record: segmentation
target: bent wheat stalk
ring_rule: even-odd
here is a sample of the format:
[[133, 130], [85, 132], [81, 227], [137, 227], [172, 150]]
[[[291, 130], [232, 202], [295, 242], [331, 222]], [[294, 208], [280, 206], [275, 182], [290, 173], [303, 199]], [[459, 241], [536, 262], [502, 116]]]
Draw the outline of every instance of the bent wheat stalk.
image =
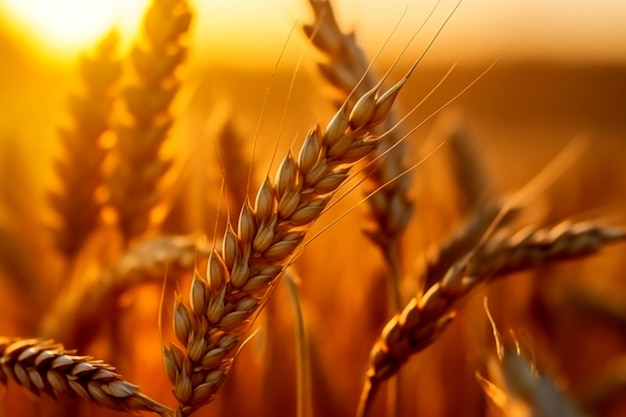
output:
[[130, 247], [113, 266], [102, 271], [97, 269], [95, 274], [86, 273], [73, 280], [71, 285], [64, 290], [54, 303], [45, 317], [41, 331], [42, 336], [59, 340], [81, 349], [86, 348], [98, 331], [103, 317], [110, 317], [104, 312], [116, 305], [119, 297], [127, 291], [146, 283], [162, 283], [166, 275], [189, 273], [193, 271], [196, 261], [207, 258], [211, 247], [191, 236], [161, 235], [146, 239], [139, 244]]
[[410, 73], [390, 89], [381, 94], [377, 87], [363, 95], [350, 110], [348, 105], [341, 107], [324, 130], [317, 125], [307, 135], [296, 160], [290, 151], [283, 159], [273, 184], [267, 177], [258, 191], [254, 208], [247, 202], [241, 209], [237, 231], [229, 224], [223, 238], [221, 252], [213, 251], [209, 257], [206, 278], [196, 273], [192, 279], [189, 308], [177, 295], [174, 310], [174, 328], [176, 336], [184, 348], [171, 344], [162, 351], [167, 374], [174, 387], [174, 394], [179, 402], [176, 416], [187, 416], [214, 398], [233, 362], [240, 339], [278, 279], [297, 254], [306, 232], [320, 215], [336, 190], [348, 177], [350, 168], [366, 155], [372, 153], [382, 138], [371, 134], [372, 129], [386, 118], [397, 95], [409, 77]]
[[380, 384], [395, 374], [410, 357], [424, 349], [435, 341], [455, 316], [454, 306], [478, 285], [505, 274], [539, 265], [545, 262], [592, 254], [610, 242], [626, 239], [626, 231], [585, 222], [573, 224], [566, 222], [551, 229], [525, 230], [511, 236], [501, 232], [481, 245], [466, 257], [452, 266], [444, 278], [429, 289], [423, 296], [413, 298], [402, 311], [388, 322], [371, 352], [370, 363], [357, 414], [360, 417], [367, 415]]
[[150, 411], [163, 416], [171, 416], [171, 410], [140, 392], [139, 387], [123, 379], [121, 375], [114, 372], [115, 368], [99, 360], [95, 360], [89, 356], [76, 356], [75, 351], [67, 350], [60, 344], [44, 340], [0, 337], [0, 382], [5, 385], [10, 380], [27, 389], [38, 397], [45, 393], [55, 398], [61, 395], [79, 397], [96, 404], [116, 410], [129, 411]]

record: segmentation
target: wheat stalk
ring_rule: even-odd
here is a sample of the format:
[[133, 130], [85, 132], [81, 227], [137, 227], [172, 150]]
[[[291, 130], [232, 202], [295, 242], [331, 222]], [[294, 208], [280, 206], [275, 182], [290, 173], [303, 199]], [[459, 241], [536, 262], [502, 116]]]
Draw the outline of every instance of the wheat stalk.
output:
[[61, 395], [67, 395], [80, 398], [111, 409], [127, 411], [150, 411], [165, 417], [171, 415], [171, 410], [140, 392], [138, 387], [122, 378], [122, 376], [114, 372], [115, 368], [99, 360], [86, 356], [77, 356], [74, 351], [67, 350], [60, 344], [45, 340], [0, 337], [0, 382], [7, 385], [8, 379], [27, 389], [38, 397], [45, 393], [55, 398]]
[[300, 278], [292, 268], [285, 273], [284, 278], [287, 288], [294, 317], [294, 329], [295, 337], [297, 388], [296, 417], [312, 417], [311, 367], [307, 333], [304, 315], [301, 303], [301, 297], [298, 289]]
[[[389, 131], [381, 142], [376, 151], [366, 157], [371, 161], [371, 166], [367, 173], [370, 191], [382, 188], [368, 198], [370, 214], [376, 229], [367, 231], [367, 235], [381, 250], [390, 268], [390, 295], [395, 312], [401, 308], [401, 297], [399, 287], [401, 273], [399, 241], [412, 217], [413, 204], [408, 195], [412, 180], [410, 173], [406, 173], [407, 169], [404, 159], [407, 150], [405, 143], [400, 140], [404, 136], [401, 129], [393, 129], [399, 119], [394, 111], [390, 110], [389, 115], [375, 130], [380, 133]], [[330, 85], [336, 88], [341, 94], [353, 103], [356, 97], [360, 97], [375, 86], [380, 80], [371, 68], [367, 56], [357, 42], [354, 33], [344, 33], [339, 27], [329, 0], [308, 0], [314, 11], [315, 20], [313, 24], [303, 26], [304, 33], [310, 38], [313, 45], [323, 54], [326, 59], [318, 63], [318, 69]]]
[[163, 155], [163, 147], [174, 120], [170, 111], [171, 105], [180, 85], [177, 73], [187, 54], [185, 39], [187, 35], [192, 17], [187, 0], [153, 0], [144, 16], [142, 28], [143, 37], [133, 48], [130, 56], [136, 76], [133, 84], [126, 87], [122, 93], [127, 112], [126, 117], [116, 128], [117, 140], [117, 163], [110, 181], [111, 203], [117, 212], [119, 226], [126, 240], [139, 236], [154, 226], [154, 209], [161, 201], [162, 182], [172, 163], [171, 159]]
[[369, 411], [376, 392], [382, 382], [394, 375], [410, 357], [432, 344], [445, 329], [454, 317], [454, 306], [479, 284], [508, 273], [536, 266], [546, 262], [591, 254], [597, 251], [609, 242], [626, 239], [626, 231], [584, 222], [575, 224], [563, 223], [551, 229], [526, 229], [514, 235], [499, 233], [479, 246], [464, 259], [452, 266], [444, 278], [429, 289], [424, 295], [413, 298], [402, 311], [388, 322], [371, 352], [370, 363], [357, 414], [362, 417]]
[[97, 193], [104, 183], [103, 163], [108, 153], [109, 147], [105, 140], [105, 135], [108, 131], [118, 82], [121, 74], [121, 63], [116, 57], [118, 34], [113, 29], [99, 42], [94, 52], [90, 55], [82, 55], [80, 63], [83, 92], [70, 96], [69, 105], [73, 120], [71, 127], [59, 129], [59, 134], [63, 142], [64, 155], [56, 161], [55, 168], [60, 180], [57, 189], [49, 191], [49, 201], [56, 214], [59, 224], [53, 228], [53, 234], [58, 250], [69, 259], [73, 258], [97, 226], [104, 200]]
[[102, 270], [97, 268], [92, 272], [81, 273], [79, 279], [74, 279], [55, 301], [45, 316], [41, 331], [44, 336], [63, 341], [81, 349], [86, 348], [100, 328], [98, 324], [102, 323], [103, 313], [116, 305], [119, 297], [131, 289], [143, 284], [150, 283], [162, 284], [166, 275], [170, 278], [193, 271], [196, 262], [208, 257], [211, 246], [193, 237], [160, 235], [147, 239], [129, 248], [115, 264]]
[[336, 190], [348, 177], [350, 167], [376, 148], [382, 139], [369, 132], [387, 116], [398, 93], [407, 80], [408, 74], [398, 84], [381, 94], [375, 89], [361, 97], [349, 112], [347, 107], [342, 107], [331, 120], [323, 132], [317, 125], [307, 135], [296, 160], [290, 151], [282, 160], [274, 184], [267, 178], [258, 190], [254, 208], [247, 202], [241, 209], [237, 231], [229, 224], [223, 238], [221, 254], [216, 250], [209, 256], [206, 279], [196, 272], [192, 281], [188, 308], [177, 295], [174, 310], [174, 331], [184, 350], [173, 344], [163, 350], [165, 366], [169, 379], [174, 385], [174, 393], [179, 402], [177, 416], [188, 416], [214, 397], [231, 366], [241, 336], [287, 266], [293, 261], [308, 229], [320, 215]]

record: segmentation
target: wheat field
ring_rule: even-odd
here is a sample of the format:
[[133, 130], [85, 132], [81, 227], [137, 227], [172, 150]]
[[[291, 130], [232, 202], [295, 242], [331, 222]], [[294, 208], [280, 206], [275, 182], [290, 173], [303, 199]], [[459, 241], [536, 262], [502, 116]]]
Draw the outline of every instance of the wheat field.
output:
[[272, 71], [238, 70], [195, 60], [194, 53], [207, 46], [190, 42], [200, 21], [188, 0], [151, 0], [132, 46], [124, 51], [115, 27], [79, 57], [70, 72], [47, 73], [28, 63], [20, 49], [0, 32], [0, 55], [12, 65], [0, 71], [3, 118], [0, 133], [0, 416], [112, 416], [128, 414], [171, 416], [542, 416], [622, 416], [626, 414], [626, 287], [621, 276], [625, 247], [626, 68], [492, 60], [480, 66], [425, 64], [421, 61], [454, 16], [456, 4], [447, 4], [441, 20], [424, 18], [435, 30], [418, 38], [397, 62], [372, 55], [336, 16], [331, 1], [307, 0], [292, 36], [302, 39], [298, 66], [278, 66]]

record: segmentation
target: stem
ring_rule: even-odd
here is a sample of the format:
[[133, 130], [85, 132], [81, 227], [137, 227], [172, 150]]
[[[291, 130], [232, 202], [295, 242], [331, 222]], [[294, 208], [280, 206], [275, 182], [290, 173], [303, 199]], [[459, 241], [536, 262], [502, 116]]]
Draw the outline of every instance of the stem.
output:
[[[397, 241], [393, 241], [384, 247], [383, 252], [388, 265], [388, 296], [389, 300], [388, 305], [388, 316], [392, 317], [399, 313], [403, 308], [400, 286], [401, 273], [400, 272], [400, 262], [399, 247]], [[401, 403], [401, 386], [399, 374], [397, 374], [387, 382], [387, 417], [398, 417]]]
[[291, 269], [285, 275], [285, 279], [294, 316], [294, 328], [296, 352], [297, 396], [297, 417], [309, 417], [312, 415], [311, 410], [310, 373], [310, 359], [304, 321], [298, 290], [297, 277]]
[[388, 273], [388, 284], [389, 304], [388, 311], [391, 317], [392, 316], [401, 311], [403, 306], [400, 287], [401, 275], [400, 258], [398, 245], [396, 241], [389, 243], [384, 249], [384, 256], [389, 268]]

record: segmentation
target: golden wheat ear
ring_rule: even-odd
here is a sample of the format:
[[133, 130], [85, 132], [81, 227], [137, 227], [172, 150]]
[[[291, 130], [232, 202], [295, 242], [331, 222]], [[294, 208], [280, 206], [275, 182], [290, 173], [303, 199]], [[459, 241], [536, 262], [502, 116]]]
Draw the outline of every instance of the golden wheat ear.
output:
[[424, 295], [416, 297], [407, 304], [403, 311], [388, 322], [371, 352], [370, 363], [357, 415], [364, 416], [370, 411], [372, 402], [381, 383], [397, 373], [409, 358], [433, 343], [444, 330], [454, 317], [456, 304], [478, 285], [512, 272], [537, 266], [546, 262], [590, 255], [612, 242], [626, 240], [626, 230], [584, 222], [575, 224], [564, 223], [551, 229], [527, 229], [515, 234], [503, 230], [481, 244], [464, 258], [453, 265], [442, 280], [431, 287]]
[[162, 202], [163, 181], [174, 161], [163, 154], [163, 147], [174, 121], [171, 111], [172, 103], [180, 86], [178, 73], [187, 53], [186, 43], [192, 15], [188, 2], [184, 0], [152, 0], [143, 19], [141, 37], [133, 47], [130, 57], [134, 74], [133, 83], [125, 87], [122, 94], [126, 112], [124, 119], [116, 126], [117, 142], [115, 149], [116, 164], [109, 182], [111, 204], [117, 212], [119, 227], [127, 241], [157, 226], [154, 209]]
[[0, 382], [6, 384], [10, 380], [38, 396], [47, 394], [54, 398], [64, 395], [82, 399], [112, 409], [132, 412], [141, 411], [149, 411], [164, 416], [171, 416], [171, 410], [140, 392], [139, 387], [123, 379], [121, 375], [114, 372], [115, 368], [99, 360], [95, 360], [89, 356], [77, 356], [74, 351], [66, 350], [61, 344], [43, 340], [0, 337]]
[[114, 102], [121, 73], [121, 63], [117, 56], [118, 35], [116, 30], [111, 30], [99, 43], [91, 54], [82, 56], [80, 62], [82, 91], [70, 97], [69, 108], [72, 118], [71, 126], [59, 130], [63, 146], [63, 155], [56, 161], [55, 168], [59, 179], [57, 188], [49, 192], [49, 201], [56, 214], [58, 224], [52, 228], [55, 243], [59, 252], [71, 260], [83, 246], [91, 233], [97, 228], [103, 203], [101, 189], [104, 184], [103, 164], [110, 148], [105, 136], [109, 130]]
[[213, 251], [209, 257], [206, 277], [194, 273], [188, 307], [179, 295], [175, 301], [173, 325], [176, 335], [183, 348], [173, 344], [163, 349], [163, 356], [168, 377], [174, 386], [174, 394], [179, 402], [177, 416], [188, 416], [213, 399], [231, 367], [243, 334], [247, 329], [281, 275], [298, 254], [306, 232], [319, 217], [335, 192], [348, 179], [350, 167], [373, 151], [380, 142], [380, 137], [371, 134], [371, 129], [385, 119], [394, 100], [406, 81], [405, 77], [401, 82], [385, 92], [363, 95], [352, 109], [342, 106], [323, 131], [318, 125], [306, 137], [297, 159], [289, 152], [281, 162], [274, 183], [267, 178], [258, 191], [254, 208], [247, 202], [241, 209], [237, 231], [229, 224], [223, 238], [221, 252]]

